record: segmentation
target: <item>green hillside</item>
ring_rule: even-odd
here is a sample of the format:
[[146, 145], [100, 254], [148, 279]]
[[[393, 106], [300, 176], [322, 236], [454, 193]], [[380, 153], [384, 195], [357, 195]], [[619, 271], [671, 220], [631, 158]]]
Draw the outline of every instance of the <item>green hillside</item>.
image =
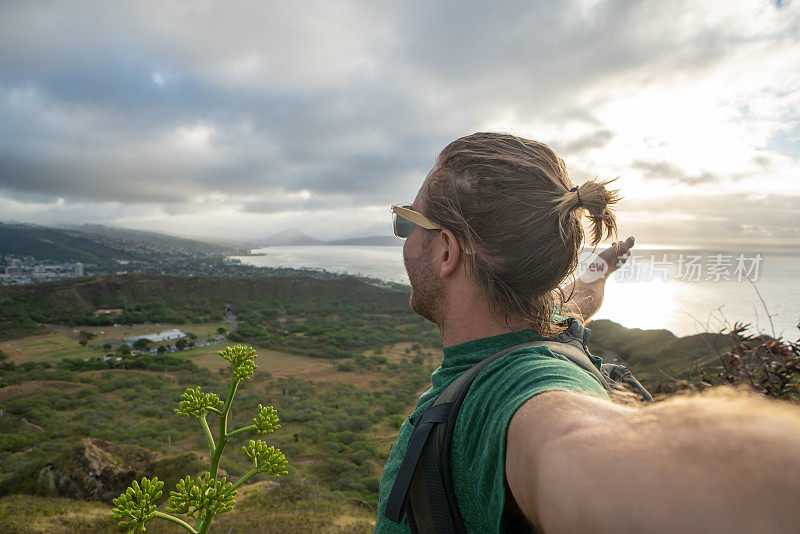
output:
[[594, 320], [588, 325], [591, 330], [590, 349], [594, 354], [601, 356], [607, 361], [618, 361], [628, 366], [637, 378], [649, 388], [655, 388], [660, 384], [670, 382], [674, 379], [685, 379], [689, 377], [696, 366], [703, 366], [716, 361], [719, 355], [731, 346], [730, 335], [717, 333], [705, 333], [682, 337], [678, 337], [668, 330], [647, 330], [626, 328], [619, 324], [609, 320]]
[[103, 264], [117, 259], [130, 260], [140, 259], [140, 255], [124, 250], [117, 246], [100, 243], [80, 233], [57, 229], [30, 225], [16, 225], [0, 223], [0, 252], [8, 254], [32, 256], [40, 260], [75, 261]]
[[[231, 305], [237, 321], [237, 331], [231, 335], [231, 340], [329, 358], [347, 357], [350, 351], [379, 348], [383, 345], [411, 340], [433, 346], [439, 343], [435, 328], [413, 313], [408, 307], [408, 290], [377, 287], [355, 277], [319, 278], [296, 274], [254, 278], [225, 278], [130, 274], [89, 279], [66, 280], [44, 284], [0, 288], [0, 339], [9, 339], [41, 331], [40, 323], [81, 326], [148, 323], [197, 324], [224, 321], [227, 306]], [[686, 378], [695, 366], [707, 364], [730, 345], [728, 335], [707, 333], [679, 338], [667, 330], [629, 329], [608, 320], [591, 321], [590, 349], [610, 361], [617, 360], [628, 365], [643, 382], [654, 385], [676, 378]], [[101, 308], [116, 308], [124, 310], [121, 315], [95, 317], [94, 312]]]
[[[409, 310], [407, 289], [399, 290], [377, 287], [353, 277], [320, 278], [296, 275], [254, 278], [222, 278], [132, 274], [88, 279], [65, 280], [45, 284], [0, 287], [0, 339], [10, 339], [42, 331], [41, 323], [79, 326], [148, 323], [198, 324], [223, 321], [229, 304], [236, 316], [237, 330], [230, 338], [264, 347], [289, 348], [298, 352], [332, 358], [346, 356], [348, 350], [363, 350], [408, 340], [438, 345], [438, 335], [433, 326]], [[102, 308], [123, 309], [122, 314], [95, 317], [94, 312]]]
[[69, 229], [81, 233], [92, 239], [103, 238], [129, 244], [135, 244], [151, 251], [166, 250], [187, 254], [199, 254], [203, 255], [212, 254], [232, 255], [243, 252], [243, 245], [229, 245], [186, 238], [151, 232], [91, 224], [83, 224]]

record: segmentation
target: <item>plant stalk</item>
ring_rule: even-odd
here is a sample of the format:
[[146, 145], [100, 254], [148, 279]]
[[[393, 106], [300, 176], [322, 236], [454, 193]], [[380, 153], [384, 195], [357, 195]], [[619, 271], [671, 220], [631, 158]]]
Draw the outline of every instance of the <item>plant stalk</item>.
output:
[[227, 434], [227, 437], [229, 440], [235, 436], [252, 430], [255, 428], [255, 425], [248, 425], [250, 426], [243, 427], [235, 430]]
[[208, 441], [209, 451], [212, 456], [216, 447], [216, 446], [208, 424], [206, 419], [206, 415], [203, 415], [200, 419], [202, 425]]
[[179, 525], [185, 529], [189, 532], [193, 534], [198, 534], [198, 532], [190, 525], [184, 521], [176, 517], [157, 511], [154, 514], [154, 516]]
[[235, 490], [239, 488], [243, 484], [258, 473], [258, 469], [254, 467], [253, 469], [241, 478], [234, 484], [233, 483], [232, 489]]
[[227, 420], [230, 407], [238, 385], [238, 380], [232, 379], [228, 395], [225, 401], [219, 421], [219, 436], [217, 445], [212, 454], [210, 464], [210, 474], [212, 478], [216, 480], [220, 459], [228, 439], [227, 430]]

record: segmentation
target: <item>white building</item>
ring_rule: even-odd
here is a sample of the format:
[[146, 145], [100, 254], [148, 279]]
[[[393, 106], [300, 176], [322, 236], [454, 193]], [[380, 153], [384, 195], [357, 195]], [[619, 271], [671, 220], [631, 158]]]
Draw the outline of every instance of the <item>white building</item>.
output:
[[156, 343], [180, 339], [186, 337], [188, 335], [177, 329], [169, 329], [156, 334], [151, 334], [139, 336], [134, 336], [125, 338], [126, 343], [130, 345], [135, 344], [140, 339], [146, 339], [151, 342]]

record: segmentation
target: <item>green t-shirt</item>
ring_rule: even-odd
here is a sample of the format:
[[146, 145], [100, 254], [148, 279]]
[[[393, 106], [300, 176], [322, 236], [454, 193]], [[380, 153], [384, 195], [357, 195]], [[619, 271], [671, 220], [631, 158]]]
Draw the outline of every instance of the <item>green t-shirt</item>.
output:
[[[596, 378], [565, 358], [543, 347], [529, 347], [515, 350], [488, 365], [473, 383], [461, 407], [453, 433], [451, 451], [451, 466], [454, 489], [467, 532], [483, 533], [502, 532], [501, 520], [505, 504], [505, 452], [507, 428], [516, 410], [532, 397], [540, 393], [556, 390], [581, 392], [604, 398], [608, 396]], [[432, 387], [421, 396], [414, 411], [402, 425], [397, 439], [392, 448], [382, 475], [375, 533], [410, 533], [406, 518], [401, 525], [393, 522], [384, 516], [386, 502], [413, 430], [413, 424], [451, 381], [484, 358], [513, 345], [537, 339], [535, 330], [523, 330], [468, 342], [443, 349], [442, 365], [431, 375]], [[598, 357], [595, 362], [599, 366], [600, 361]]]

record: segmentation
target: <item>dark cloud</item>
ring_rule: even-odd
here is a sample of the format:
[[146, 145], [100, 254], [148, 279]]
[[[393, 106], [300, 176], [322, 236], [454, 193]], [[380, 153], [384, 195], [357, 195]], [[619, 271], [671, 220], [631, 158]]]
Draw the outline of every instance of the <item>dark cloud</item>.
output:
[[557, 140], [548, 144], [565, 157], [581, 154], [592, 149], [605, 147], [614, 137], [614, 133], [606, 129], [602, 129], [570, 140]]
[[663, 180], [688, 185], [694, 185], [719, 182], [722, 178], [706, 171], [691, 175], [687, 173], [672, 163], [661, 161], [647, 162], [649, 161], [636, 160], [631, 164], [632, 168], [642, 171], [643, 175], [646, 180]]

